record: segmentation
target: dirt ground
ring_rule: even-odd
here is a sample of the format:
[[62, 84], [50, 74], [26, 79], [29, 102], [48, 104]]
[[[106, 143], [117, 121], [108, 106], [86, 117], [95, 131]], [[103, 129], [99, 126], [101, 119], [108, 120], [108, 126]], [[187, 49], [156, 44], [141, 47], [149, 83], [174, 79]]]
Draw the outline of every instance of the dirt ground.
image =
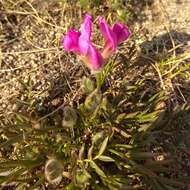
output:
[[[74, 63], [76, 62], [72, 55], [66, 55], [60, 45], [60, 39], [66, 29], [64, 13], [59, 6], [53, 10], [47, 10], [49, 6], [53, 6], [55, 4], [41, 1], [33, 1], [32, 4], [26, 3], [22, 5], [16, 2], [13, 7], [7, 8], [9, 1], [1, 1], [0, 2], [0, 66], [0, 115], [8, 114], [16, 109], [14, 105], [15, 99], [19, 99], [26, 102], [26, 98], [22, 96], [22, 91], [27, 90], [32, 92], [31, 96], [34, 98], [44, 98], [53, 93], [52, 100], [58, 95], [54, 93], [65, 93], [64, 98], [74, 94], [76, 82], [81, 76], [88, 72], [83, 66]], [[140, 45], [144, 51], [148, 53], [156, 51], [154, 44], [168, 48], [178, 45], [185, 51], [189, 51], [190, 39], [190, 0], [154, 0], [153, 3], [148, 4], [141, 9], [136, 9], [137, 20], [135, 22], [134, 31], [138, 33], [140, 37], [136, 39], [136, 44]], [[23, 83], [30, 84], [31, 89], [24, 89]], [[80, 11], [76, 13], [67, 12], [72, 15], [73, 14], [81, 16]], [[72, 65], [65, 64], [69, 59]], [[42, 20], [49, 16], [49, 20]], [[72, 23], [72, 18], [71, 20], [66, 23]], [[50, 90], [56, 88], [60, 90]], [[58, 88], [55, 85], [60, 84]]]
[[175, 31], [179, 32], [183, 32], [187, 34], [190, 34], [190, 16], [189, 18], [190, 1], [188, 0], [154, 0], [154, 2], [151, 6], [147, 6], [144, 11], [146, 17], [142, 19], [144, 20], [143, 21], [142, 25], [148, 30], [150, 38], [160, 35], [166, 32], [174, 30]]

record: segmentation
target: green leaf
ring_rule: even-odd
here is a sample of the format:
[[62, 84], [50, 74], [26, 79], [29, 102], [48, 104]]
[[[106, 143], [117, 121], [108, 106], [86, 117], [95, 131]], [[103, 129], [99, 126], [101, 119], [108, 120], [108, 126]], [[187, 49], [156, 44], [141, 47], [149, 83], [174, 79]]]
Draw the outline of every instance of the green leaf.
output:
[[124, 120], [126, 119], [127, 115], [126, 113], [122, 113], [118, 115], [115, 122], [118, 124]]
[[102, 85], [103, 85], [108, 74], [112, 68], [114, 63], [114, 59], [113, 61], [109, 61], [105, 66], [101, 72], [96, 74], [96, 80], [97, 88], [100, 89]]
[[106, 137], [103, 142], [100, 148], [98, 155], [94, 157], [96, 158], [93, 159], [96, 159], [100, 157], [98, 156], [101, 156], [104, 152], [107, 146], [107, 145], [109, 138], [110, 137]]
[[97, 158], [100, 160], [106, 162], [115, 162], [115, 160], [108, 156], [101, 155]]
[[104, 172], [100, 169], [94, 161], [90, 161], [90, 165], [96, 172], [100, 177], [106, 178], [106, 176]]
[[137, 160], [151, 159], [152, 158], [157, 155], [158, 155], [160, 154], [156, 154], [151, 152], [141, 152], [137, 151], [139, 152], [134, 151], [130, 151], [124, 155], [129, 158], [131, 158]]
[[88, 152], [88, 156], [87, 156], [89, 160], [92, 160], [92, 155], [94, 147], [93, 145], [89, 148]]
[[133, 149], [134, 147], [132, 145], [126, 144], [115, 144], [114, 146], [116, 147], [129, 149]]
[[16, 168], [12, 171], [11, 172], [9, 175], [5, 176], [0, 176], [0, 184], [2, 184], [4, 182], [10, 182], [14, 180], [16, 181], [16, 179], [22, 175], [26, 170], [25, 168], [20, 168], [18, 167]]
[[32, 187], [31, 185], [31, 189], [34, 190], [36, 189], [34, 188], [36, 188], [43, 183], [44, 183], [45, 179], [45, 177], [46, 176], [43, 175], [39, 176], [39, 178], [35, 183]]
[[0, 168], [9, 168], [22, 167], [31, 168], [41, 165], [43, 161], [43, 159], [39, 158], [38, 159], [32, 160], [12, 160], [1, 162], [0, 163]]
[[109, 149], [109, 153], [110, 152], [122, 158], [125, 158], [125, 155], [121, 152], [119, 152], [113, 149]]

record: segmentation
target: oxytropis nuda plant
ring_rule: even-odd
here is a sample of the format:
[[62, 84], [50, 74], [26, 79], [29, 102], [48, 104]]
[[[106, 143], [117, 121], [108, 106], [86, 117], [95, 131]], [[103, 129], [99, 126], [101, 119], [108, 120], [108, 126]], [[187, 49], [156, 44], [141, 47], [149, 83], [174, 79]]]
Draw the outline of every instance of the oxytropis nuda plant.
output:
[[[165, 137], [171, 137], [172, 121], [176, 114], [171, 115], [166, 113], [164, 106], [159, 106], [163, 101], [162, 92], [149, 92], [145, 78], [135, 79], [128, 81], [123, 79], [118, 82], [117, 89], [113, 85], [103, 88], [99, 88], [103, 84], [101, 79], [107, 76], [107, 69], [112, 62], [108, 63], [108, 59], [116, 51], [119, 44], [128, 39], [130, 33], [127, 26], [121, 23], [117, 23], [110, 27], [102, 17], [99, 17], [99, 25], [100, 31], [105, 40], [102, 50], [98, 50], [92, 41], [92, 16], [86, 15], [83, 23], [79, 32], [72, 29], [68, 30], [62, 41], [65, 50], [75, 52], [79, 57], [90, 69], [92, 73], [100, 72], [97, 74], [97, 86], [92, 78], [83, 77], [79, 91], [74, 94], [71, 88], [71, 93], [67, 93], [67, 88], [63, 93], [53, 94], [53, 98], [59, 99], [58, 104], [53, 104], [52, 98], [48, 98], [44, 100], [33, 100], [33, 92], [36, 96], [36, 91], [22, 83], [24, 91], [22, 91], [26, 100], [18, 101], [19, 111], [8, 118], [0, 120], [0, 189], [20, 189], [24, 190], [31, 189], [54, 189], [77, 190], [122, 190], [127, 189], [140, 190], [151, 189], [155, 190], [170, 189], [172, 190], [183, 189], [183, 183], [174, 177], [179, 175], [178, 170], [178, 162], [174, 162], [177, 157], [176, 145], [186, 151], [184, 137], [189, 133], [189, 129], [179, 134], [182, 141], [176, 144], [177, 141], [172, 137], [169, 141], [165, 141]], [[186, 175], [182, 180], [186, 180], [189, 186], [189, 180]], [[166, 152], [168, 147], [172, 150], [170, 155]], [[174, 146], [168, 142], [175, 140]], [[76, 95], [80, 97], [75, 99]], [[165, 129], [164, 133], [160, 132]], [[172, 174], [171, 178], [167, 177]]]
[[97, 71], [101, 70], [104, 65], [107, 61], [111, 54], [115, 52], [117, 48], [117, 46], [128, 38], [130, 34], [128, 27], [121, 23], [117, 23], [110, 27], [107, 23], [103, 17], [99, 17], [99, 25], [100, 31], [105, 39], [105, 43], [102, 51], [100, 52], [95, 46], [92, 41], [92, 16], [88, 15], [85, 15], [84, 22], [81, 27], [79, 32], [72, 29], [69, 29], [66, 34], [63, 38], [62, 41], [65, 51], [70, 51], [75, 52], [86, 65], [93, 71]]

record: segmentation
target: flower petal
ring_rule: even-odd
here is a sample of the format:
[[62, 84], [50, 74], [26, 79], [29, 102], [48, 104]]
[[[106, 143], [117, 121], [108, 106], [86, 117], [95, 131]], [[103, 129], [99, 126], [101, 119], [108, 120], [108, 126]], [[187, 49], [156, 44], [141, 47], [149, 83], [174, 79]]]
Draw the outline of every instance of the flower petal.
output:
[[112, 29], [117, 38], [117, 44], [118, 44], [124, 41], [129, 37], [130, 33], [128, 27], [120, 23], [116, 23], [115, 25], [114, 23], [113, 29]]
[[87, 65], [91, 70], [96, 71], [101, 69], [103, 65], [103, 63], [104, 61], [102, 56], [100, 52], [91, 44], [89, 47], [87, 55], [81, 59], [87, 64]]
[[84, 19], [84, 22], [81, 27], [81, 36], [79, 38], [79, 46], [81, 54], [83, 55], [87, 54], [90, 43], [90, 41], [92, 30], [92, 16], [88, 15], [86, 15]]
[[90, 40], [92, 29], [92, 16], [87, 14], [86, 14], [84, 19], [84, 23], [82, 25], [80, 31], [81, 29], [81, 36], [83, 36], [87, 39]]
[[65, 51], [73, 51], [77, 53], [79, 52], [79, 48], [78, 43], [80, 34], [81, 33], [74, 30], [70, 29], [67, 33], [63, 39], [63, 41], [62, 41]]
[[100, 30], [102, 34], [106, 41], [105, 45], [107, 48], [111, 48], [113, 52], [114, 50], [115, 52], [115, 50], [117, 46], [117, 39], [114, 33], [111, 29], [107, 23], [104, 18], [100, 17], [99, 18], [99, 24]]

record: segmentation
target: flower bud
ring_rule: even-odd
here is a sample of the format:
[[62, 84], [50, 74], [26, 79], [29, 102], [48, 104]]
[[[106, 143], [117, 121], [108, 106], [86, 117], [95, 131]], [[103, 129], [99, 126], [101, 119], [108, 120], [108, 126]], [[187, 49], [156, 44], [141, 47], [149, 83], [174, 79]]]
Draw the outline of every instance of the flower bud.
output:
[[81, 87], [85, 94], [86, 93], [91, 93], [94, 89], [95, 88], [94, 83], [92, 80], [86, 77], [83, 77], [81, 83]]
[[62, 125], [68, 127], [72, 127], [76, 124], [77, 120], [77, 115], [76, 111], [72, 108], [68, 106], [67, 105], [64, 109], [63, 119], [62, 121]]
[[101, 102], [102, 98], [102, 95], [98, 89], [95, 89], [92, 93], [88, 95], [86, 99], [84, 105], [85, 103], [85, 109], [86, 107], [87, 111], [94, 111], [98, 106]]
[[56, 185], [60, 183], [62, 179], [63, 166], [61, 165], [63, 164], [59, 163], [61, 162], [55, 159], [51, 159], [47, 161], [45, 167], [45, 176], [48, 182], [52, 184], [56, 184]]

